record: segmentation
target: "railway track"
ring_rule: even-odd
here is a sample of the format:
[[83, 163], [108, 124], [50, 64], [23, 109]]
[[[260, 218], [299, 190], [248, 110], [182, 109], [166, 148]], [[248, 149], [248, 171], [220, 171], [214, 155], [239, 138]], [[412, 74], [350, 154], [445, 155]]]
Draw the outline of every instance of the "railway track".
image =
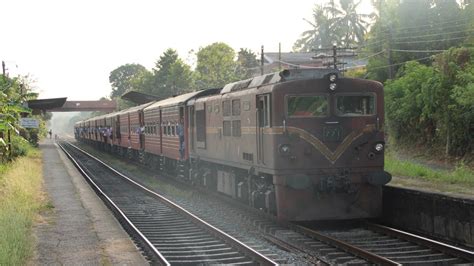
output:
[[[339, 229], [327, 231], [316, 230], [297, 225], [295, 230], [305, 235], [317, 240], [364, 259], [371, 263], [386, 265], [472, 265], [474, 262], [474, 252], [405, 232], [384, 226], [367, 222], [363, 222], [362, 226], [358, 226], [351, 229], [343, 230]], [[336, 251], [328, 251], [333, 257], [342, 256], [346, 255]]]
[[60, 146], [93, 187], [97, 194], [103, 199], [135, 241], [144, 252], [152, 264], [251, 264], [276, 265], [276, 263], [240, 241], [209, 224], [162, 196], [146, 188], [115, 170], [88, 153], [69, 143], [61, 142]]
[[[393, 265], [418, 264], [430, 265], [434, 264], [453, 265], [457, 264], [470, 266], [474, 259], [472, 251], [465, 250], [382, 226], [366, 223], [352, 226], [350, 230], [338, 228], [331, 230], [312, 229], [295, 224], [278, 222], [275, 218], [250, 207], [234, 201], [227, 197], [198, 188], [201, 201], [208, 202], [203, 204], [213, 204], [214, 209], [222, 209], [231, 213], [226, 216], [232, 216], [235, 221], [240, 220], [259, 229], [265, 240], [277, 246], [281, 249], [294, 253], [300, 253], [311, 264], [346, 264], [351, 265], [372, 264]], [[226, 228], [213, 220], [215, 225], [227, 232], [234, 230]], [[212, 216], [207, 218], [205, 213], [199, 213], [200, 218], [204, 216], [206, 220], [212, 220]], [[216, 197], [222, 200], [223, 207], [219, 207]], [[185, 207], [187, 201], [183, 200], [180, 204]], [[195, 201], [190, 205], [199, 203]]]

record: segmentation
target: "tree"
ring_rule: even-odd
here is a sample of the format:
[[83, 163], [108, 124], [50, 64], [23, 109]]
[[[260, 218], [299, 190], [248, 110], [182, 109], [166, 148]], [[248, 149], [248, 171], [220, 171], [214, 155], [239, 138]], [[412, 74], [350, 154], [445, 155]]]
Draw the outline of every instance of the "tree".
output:
[[110, 96], [114, 99], [119, 97], [129, 90], [138, 89], [132, 85], [136, 82], [136, 79], [144, 75], [148, 70], [140, 64], [127, 64], [119, 67], [111, 72], [109, 76], [109, 81], [112, 87], [112, 91]]
[[333, 5], [325, 6], [329, 13], [334, 14], [331, 20], [331, 25], [330, 30], [335, 33], [336, 36], [338, 36], [338, 44], [344, 46], [348, 47], [352, 45], [359, 44], [363, 43], [367, 28], [368, 22], [370, 15], [366, 14], [358, 14], [356, 9], [361, 2], [360, 0], [358, 2], [354, 2], [354, 0], [340, 0], [340, 8], [338, 8]]
[[456, 1], [432, 0], [378, 0], [373, 2], [379, 16], [374, 16], [376, 20], [369, 34], [364, 49], [366, 53], [378, 56], [371, 58], [367, 68], [369, 77], [382, 81], [394, 77], [393, 73], [396, 73], [403, 63], [412, 60], [416, 60], [426, 65], [431, 65], [431, 56], [455, 46], [459, 46], [469, 42], [469, 36], [472, 43], [473, 18], [472, 12], [468, 11], [470, 5], [461, 5]]
[[224, 43], [219, 43], [217, 42], [203, 48], [200, 48], [197, 54], [197, 65], [195, 70], [196, 86], [201, 89], [206, 88], [221, 87], [230, 82], [232, 82], [238, 79], [236, 71], [238, 66], [235, 60], [235, 51], [228, 45]]
[[237, 62], [237, 74], [239, 79], [247, 79], [252, 77], [257, 73], [258, 73], [259, 64], [257, 59], [257, 55], [250, 50], [241, 48], [239, 52], [238, 51]]
[[169, 97], [176, 94], [192, 90], [193, 84], [193, 77], [191, 68], [178, 57], [176, 50], [171, 49], [167, 49], [156, 63], [154, 70], [154, 83], [152, 94], [162, 98]]
[[5, 158], [10, 159], [14, 157], [14, 156], [23, 155], [21, 150], [19, 148], [25, 140], [18, 136], [21, 132], [26, 139], [36, 145], [37, 138], [31, 138], [29, 133], [35, 130], [26, 130], [20, 127], [20, 120], [21, 116], [25, 116], [30, 114], [31, 110], [23, 105], [27, 100], [36, 99], [38, 95], [37, 93], [32, 93], [27, 82], [26, 78], [10, 78], [6, 76], [2, 76], [0, 79], [0, 164]]
[[331, 1], [325, 5], [316, 5], [313, 9], [313, 21], [306, 20], [313, 28], [302, 33], [302, 38], [296, 41], [293, 47], [294, 51], [308, 52], [313, 49], [330, 47], [334, 44], [345, 46], [363, 43], [370, 15], [366, 14], [358, 14], [356, 10], [361, 1], [354, 3], [354, 0], [339, 0], [340, 5], [336, 5], [335, 1]]
[[171, 90], [173, 94], [177, 95], [183, 93], [192, 91], [194, 82], [191, 67], [183, 62], [179, 57], [170, 67], [168, 77], [167, 75], [166, 83]]
[[399, 142], [409, 144], [420, 144], [429, 147], [445, 148], [447, 154], [461, 156], [471, 153], [474, 147], [474, 48], [453, 48], [436, 56], [435, 63], [430, 67], [414, 61], [408, 62], [401, 68], [398, 74], [399, 78], [387, 81], [385, 88], [385, 102], [387, 122], [390, 134]]
[[321, 5], [316, 5], [313, 9], [313, 21], [303, 19], [313, 28], [302, 33], [302, 38], [297, 40], [293, 46], [293, 50], [301, 52], [309, 52], [313, 49], [331, 46], [333, 42], [337, 39], [333, 32], [330, 30], [331, 24], [330, 18], [326, 8]]

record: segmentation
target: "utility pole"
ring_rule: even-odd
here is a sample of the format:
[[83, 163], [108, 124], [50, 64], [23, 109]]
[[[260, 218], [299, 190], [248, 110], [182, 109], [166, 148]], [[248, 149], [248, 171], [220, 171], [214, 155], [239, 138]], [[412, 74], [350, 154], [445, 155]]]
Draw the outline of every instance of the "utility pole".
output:
[[6, 62], [2, 61], [2, 69], [4, 79], [6, 76], [6, 70], [5, 63]]
[[[313, 49], [314, 52], [318, 52], [322, 51], [326, 52], [331, 51], [333, 55], [320, 55], [312, 57], [314, 59], [332, 59], [332, 62], [328, 61], [327, 62], [323, 62], [324, 65], [328, 67], [332, 67], [335, 69], [339, 69], [338, 65], [339, 66], [343, 66], [341, 68], [343, 69], [346, 63], [342, 61], [338, 61], [338, 57], [342, 57], [346, 58], [353, 57], [357, 56], [354, 51], [357, 47], [338, 48], [335, 44], [333, 47], [329, 48]], [[338, 54], [338, 50], [343, 52]], [[352, 53], [348, 53], [348, 51], [350, 52]]]
[[281, 41], [279, 44], [279, 71], [283, 70], [282, 69], [281, 64], [282, 66], [281, 61]]
[[388, 68], [389, 79], [393, 79], [394, 77], [394, 73], [392, 55], [392, 51], [391, 47], [392, 43], [392, 27], [390, 23], [388, 33], [388, 48], [387, 50], [388, 54], [387, 59], [388, 57], [388, 62], [389, 70]]
[[261, 49], [261, 75], [265, 74], [264, 73], [264, 47], [262, 44]]

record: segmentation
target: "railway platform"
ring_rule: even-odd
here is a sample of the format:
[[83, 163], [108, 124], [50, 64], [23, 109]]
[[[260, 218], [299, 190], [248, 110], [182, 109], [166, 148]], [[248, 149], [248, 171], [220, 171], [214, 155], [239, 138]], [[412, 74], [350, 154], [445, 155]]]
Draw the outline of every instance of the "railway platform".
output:
[[36, 240], [36, 248], [33, 265], [149, 265], [127, 234], [72, 164], [58, 147], [53, 140], [46, 139], [39, 144], [43, 154], [43, 173], [45, 190], [53, 208], [42, 215], [42, 221], [37, 224], [34, 229]]

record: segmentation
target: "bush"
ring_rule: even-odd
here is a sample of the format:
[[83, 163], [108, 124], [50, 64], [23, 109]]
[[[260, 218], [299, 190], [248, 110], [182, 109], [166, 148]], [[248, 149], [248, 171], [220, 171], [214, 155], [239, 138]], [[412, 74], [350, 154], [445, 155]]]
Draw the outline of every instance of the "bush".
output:
[[473, 151], [474, 135], [474, 49], [462, 48], [456, 48], [436, 56], [436, 63], [431, 67], [415, 62], [409, 62], [402, 67], [398, 74], [399, 78], [387, 81], [385, 99], [388, 130], [396, 141], [409, 144], [421, 144], [429, 147], [434, 145], [440, 147], [445, 146], [450, 155], [465, 156]]

